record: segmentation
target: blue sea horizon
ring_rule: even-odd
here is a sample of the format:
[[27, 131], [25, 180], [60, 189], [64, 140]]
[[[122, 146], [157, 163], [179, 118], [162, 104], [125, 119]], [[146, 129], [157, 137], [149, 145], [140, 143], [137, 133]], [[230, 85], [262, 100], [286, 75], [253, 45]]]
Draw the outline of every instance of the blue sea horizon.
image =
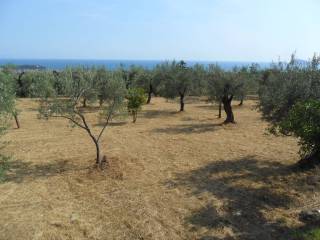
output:
[[[115, 69], [121, 67], [128, 68], [133, 65], [143, 67], [149, 69], [153, 69], [156, 65], [168, 61], [166, 60], [105, 60], [83, 59], [0, 59], [0, 66], [8, 64], [21, 65], [35, 65], [44, 67], [51, 70], [61, 70], [67, 67], [79, 67], [77, 66], [93, 67], [94, 66], [99, 67], [103, 66], [109, 69]], [[268, 67], [272, 63], [264, 62], [236, 61], [200, 61], [188, 60], [184, 62], [186, 62], [188, 66], [193, 66], [196, 64], [201, 64], [205, 66], [212, 64], [217, 64], [222, 68], [226, 70], [230, 70], [235, 67], [244, 67], [249, 66], [252, 64], [258, 64], [262, 68]]]

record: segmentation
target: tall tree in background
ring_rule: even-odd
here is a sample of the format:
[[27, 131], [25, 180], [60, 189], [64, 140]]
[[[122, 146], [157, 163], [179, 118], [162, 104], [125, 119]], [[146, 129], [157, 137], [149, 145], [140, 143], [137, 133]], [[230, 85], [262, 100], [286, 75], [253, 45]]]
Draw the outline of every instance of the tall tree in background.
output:
[[153, 76], [152, 71], [146, 70], [142, 68], [141, 68], [137, 74], [135, 75], [134, 84], [132, 84], [136, 87], [141, 88], [147, 93], [148, 97], [146, 103], [149, 104], [151, 103], [152, 95], [156, 93], [155, 88], [156, 90], [155, 82]]
[[218, 115], [218, 119], [222, 117], [222, 100], [224, 87], [226, 80], [226, 72], [217, 65], [210, 65], [208, 71], [207, 75], [208, 89], [207, 91], [209, 96], [209, 100], [217, 103], [219, 107]]
[[166, 63], [161, 66], [164, 71], [163, 80], [164, 84], [163, 85], [162, 94], [164, 97], [173, 99], [177, 97], [179, 97], [180, 101], [180, 112], [184, 111], [185, 109], [185, 98], [188, 94], [190, 90], [192, 82], [192, 77], [190, 69], [189, 69], [184, 61], [176, 62], [175, 61], [171, 63]]

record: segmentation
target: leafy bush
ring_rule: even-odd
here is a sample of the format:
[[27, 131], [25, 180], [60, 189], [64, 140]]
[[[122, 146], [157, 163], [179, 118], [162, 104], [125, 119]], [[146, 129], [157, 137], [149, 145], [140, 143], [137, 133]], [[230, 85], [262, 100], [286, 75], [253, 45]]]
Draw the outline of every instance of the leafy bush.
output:
[[[6, 74], [2, 72], [0, 72], [0, 140], [3, 135], [4, 135], [8, 125], [8, 119], [9, 119], [16, 113], [15, 104], [15, 94], [13, 84], [13, 80], [10, 74]], [[1, 151], [0, 153], [0, 180], [4, 180], [5, 173], [8, 168], [8, 162], [9, 158], [8, 157], [1, 154]], [[5, 147], [6, 143], [0, 141], [0, 150], [1, 150]]]
[[146, 103], [146, 99], [144, 90], [140, 88], [132, 88], [134, 89], [129, 89], [127, 97], [128, 101], [128, 109], [129, 113], [131, 113], [133, 117], [133, 123], [137, 122], [136, 121], [138, 112], [141, 110], [142, 106], [142, 105]]
[[310, 231], [302, 233], [295, 233], [294, 235], [294, 239], [299, 240], [320, 240], [320, 228], [315, 228], [317, 229], [314, 229]]
[[286, 135], [292, 135], [300, 139], [301, 150], [300, 152], [303, 157], [310, 155], [318, 155], [320, 152], [320, 101], [314, 100], [310, 100], [305, 102], [300, 102], [294, 105], [292, 109], [290, 110], [288, 115], [279, 125], [279, 131]]
[[280, 63], [274, 65], [272, 69], [265, 71], [261, 80], [259, 89], [260, 103], [259, 107], [265, 119], [271, 123], [270, 129], [272, 133], [281, 133], [287, 135], [292, 135], [299, 138], [301, 146], [301, 156], [306, 157], [298, 163], [302, 166], [313, 165], [319, 156], [319, 145], [320, 141], [319, 136], [320, 131], [319, 127], [320, 113], [319, 107], [320, 95], [320, 75], [319, 66], [320, 58], [315, 56], [310, 62], [302, 63], [295, 60], [294, 55], [288, 64]]
[[273, 68], [266, 71], [260, 83], [259, 93], [260, 101], [259, 107], [265, 119], [269, 121], [274, 125], [276, 125], [284, 119], [286, 118], [290, 110], [297, 102], [301, 102], [313, 99], [320, 99], [320, 77], [319, 64], [320, 58], [314, 57], [312, 61], [306, 64], [302, 64], [294, 59], [294, 55], [289, 63], [287, 64], [279, 63], [273, 66]]

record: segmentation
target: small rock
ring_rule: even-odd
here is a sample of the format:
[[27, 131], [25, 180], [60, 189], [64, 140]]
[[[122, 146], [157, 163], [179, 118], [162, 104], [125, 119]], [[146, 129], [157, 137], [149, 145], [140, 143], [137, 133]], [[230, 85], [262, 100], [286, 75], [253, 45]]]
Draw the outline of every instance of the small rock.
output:
[[316, 224], [320, 223], [320, 209], [316, 209], [314, 210], [302, 211], [299, 216], [300, 220], [304, 222], [306, 222], [312, 224]]
[[236, 211], [236, 213], [235, 211], [233, 215], [236, 216], [241, 216], [242, 215], [242, 211]]
[[60, 228], [64, 225], [62, 223], [58, 222], [51, 222], [50, 224], [53, 226], [58, 227], [56, 228]]
[[314, 186], [318, 185], [318, 184], [320, 180], [318, 176], [312, 176], [310, 178], [309, 176], [306, 180], [306, 183], [309, 185], [313, 185]]
[[72, 213], [70, 217], [71, 224], [72, 223], [78, 222], [79, 218], [79, 215], [76, 213]]

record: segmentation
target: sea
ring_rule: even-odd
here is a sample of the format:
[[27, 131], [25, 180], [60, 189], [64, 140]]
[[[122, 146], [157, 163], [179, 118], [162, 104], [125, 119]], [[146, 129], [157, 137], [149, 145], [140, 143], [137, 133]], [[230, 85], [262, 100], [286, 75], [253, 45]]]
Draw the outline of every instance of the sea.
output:
[[[67, 67], [79, 67], [77, 66], [91, 67], [95, 66], [96, 67], [103, 66], [107, 68], [112, 70], [120, 67], [127, 68], [134, 65], [143, 67], [147, 69], [153, 69], [157, 65], [166, 61], [158, 60], [101, 60], [79, 59], [0, 59], [0, 65], [13, 64], [19, 66], [38, 66], [39, 68], [43, 68], [51, 70], [61, 70]], [[222, 68], [226, 70], [230, 70], [236, 67], [242, 67], [249, 66], [254, 63], [259, 65], [262, 68], [267, 68], [272, 63], [262, 62], [254, 62], [232, 61], [185, 61], [188, 66], [193, 66], [196, 64], [201, 64], [205, 66], [212, 64], [217, 64]]]

